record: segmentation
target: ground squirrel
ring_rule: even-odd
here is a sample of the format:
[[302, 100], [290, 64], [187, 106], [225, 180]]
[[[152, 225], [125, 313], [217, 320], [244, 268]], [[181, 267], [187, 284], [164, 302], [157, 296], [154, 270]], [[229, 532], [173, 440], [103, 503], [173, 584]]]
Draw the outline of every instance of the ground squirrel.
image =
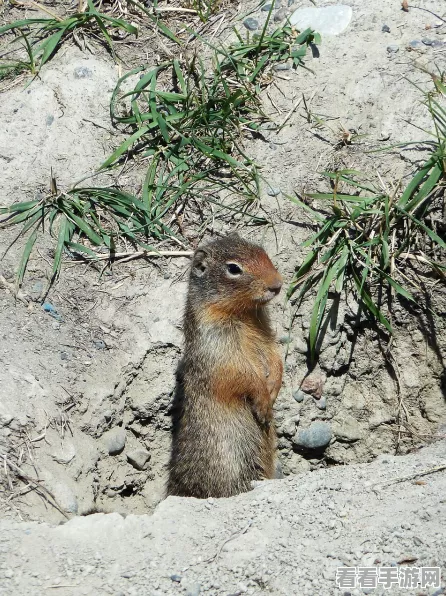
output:
[[233, 234], [197, 249], [193, 257], [184, 320], [185, 345], [184, 356], [177, 370], [177, 384], [173, 407], [173, 436], [167, 495], [192, 496], [199, 498], [225, 497], [248, 491], [252, 480], [275, 477], [276, 443], [272, 407], [281, 386], [283, 366], [266, 310], [266, 304], [279, 293], [282, 285], [282, 278], [263, 249]]

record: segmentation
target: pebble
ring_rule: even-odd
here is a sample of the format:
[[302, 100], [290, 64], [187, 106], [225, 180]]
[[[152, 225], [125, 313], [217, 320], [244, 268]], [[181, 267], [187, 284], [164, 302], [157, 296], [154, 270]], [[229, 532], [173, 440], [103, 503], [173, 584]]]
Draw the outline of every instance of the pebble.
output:
[[130, 464], [134, 467], [139, 470], [143, 470], [146, 466], [150, 459], [151, 455], [147, 450], [143, 449], [137, 449], [127, 453], [127, 459]]
[[272, 4], [266, 4], [262, 6], [261, 11], [268, 12], [270, 11]]
[[112, 429], [108, 434], [106, 438], [106, 442], [107, 448], [109, 455], [115, 455], [121, 452], [124, 448], [126, 441], [126, 434], [125, 429], [117, 427], [119, 428]]
[[333, 6], [319, 7], [315, 8], [309, 7], [297, 9], [290, 17], [290, 24], [302, 31], [310, 27], [322, 35], [338, 35], [344, 31], [350, 23], [353, 13], [351, 7], [343, 5], [335, 5]]
[[320, 449], [325, 447], [329, 444], [332, 437], [332, 432], [330, 424], [320, 421], [315, 421], [306, 429], [300, 429], [293, 438], [292, 440], [295, 445], [308, 449]]
[[300, 403], [304, 401], [305, 395], [305, 393], [300, 389], [296, 389], [298, 390], [294, 390], [292, 395], [296, 402]]
[[385, 23], [382, 27], [382, 32], [389, 33], [390, 33], [390, 27], [386, 24]]
[[387, 46], [387, 51], [389, 54], [396, 53], [399, 51], [399, 46], [395, 44], [390, 44], [392, 45]]
[[291, 65], [287, 63], [281, 63], [274, 65], [273, 70], [276, 71], [286, 71], [291, 69]]
[[252, 31], [258, 30], [259, 24], [257, 20], [253, 18], [248, 18], [243, 21], [244, 26], [249, 30]]
[[424, 38], [421, 40], [424, 45], [429, 46], [433, 45], [433, 40], [427, 39], [428, 38]]
[[102, 350], [106, 348], [106, 345], [104, 341], [103, 340], [95, 339], [93, 342], [94, 347], [99, 350]]
[[336, 436], [338, 438], [342, 441], [353, 442], [359, 440], [362, 436], [362, 431], [359, 422], [352, 416], [348, 414], [342, 417], [342, 420], [336, 421], [333, 429]]
[[326, 398], [327, 397], [323, 396], [318, 400], [315, 399], [314, 402], [317, 408], [318, 408], [321, 410], [325, 410], [326, 408], [327, 403], [326, 402]]
[[421, 41], [417, 40], [413, 40], [409, 42], [408, 46], [412, 49], [418, 49], [423, 47], [423, 43]]
[[54, 116], [52, 115], [48, 115], [46, 119], [46, 122], [47, 126], [51, 126], [54, 121]]
[[90, 79], [93, 77], [93, 73], [91, 69], [90, 68], [83, 66], [79, 66], [81, 67], [76, 67], [74, 70], [74, 77], [77, 79]]
[[282, 8], [276, 12], [273, 18], [273, 21], [277, 23], [280, 22], [286, 18], [287, 14], [287, 9], [284, 7]]
[[170, 574], [170, 579], [174, 582], [178, 583], [181, 582], [182, 576], [177, 574], [172, 574], [171, 576]]
[[278, 187], [268, 187], [267, 190], [267, 194], [272, 197], [274, 197], [278, 196], [281, 192], [280, 188]]

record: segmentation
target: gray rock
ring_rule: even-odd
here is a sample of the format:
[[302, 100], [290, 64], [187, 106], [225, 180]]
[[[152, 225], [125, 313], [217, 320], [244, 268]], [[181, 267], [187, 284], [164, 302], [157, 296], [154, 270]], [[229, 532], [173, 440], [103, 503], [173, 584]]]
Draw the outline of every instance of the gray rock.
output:
[[390, 27], [386, 24], [385, 23], [382, 27], [382, 32], [389, 33], [390, 33]]
[[170, 574], [170, 579], [174, 582], [178, 583], [181, 582], [182, 576], [178, 574], [172, 574], [171, 576]]
[[127, 453], [127, 459], [130, 464], [137, 469], [141, 470], [145, 469], [147, 465], [150, 460], [151, 455], [147, 450], [143, 449], [137, 449]]
[[94, 347], [99, 350], [102, 350], [106, 348], [106, 345], [104, 341], [99, 339], [94, 339], [93, 342]]
[[287, 14], [287, 9], [284, 7], [282, 8], [276, 12], [273, 18], [273, 21], [277, 23], [280, 22], [286, 18]]
[[341, 420], [333, 420], [333, 431], [335, 435], [339, 440], [349, 442], [353, 442], [361, 439], [363, 435], [361, 427], [358, 421], [352, 416], [348, 414], [344, 414]]
[[296, 402], [300, 403], [304, 401], [305, 395], [305, 393], [300, 389], [298, 389], [293, 391], [293, 398], [294, 398]]
[[271, 8], [272, 4], [270, 3], [268, 4], [266, 4], [262, 6], [261, 11], [268, 12], [272, 9]]
[[284, 477], [282, 466], [280, 461], [278, 460], [277, 459], [275, 471], [275, 476], [273, 476], [277, 479], [283, 479]]
[[243, 21], [244, 26], [248, 29], [248, 30], [253, 31], [257, 30], [259, 28], [259, 24], [257, 20], [253, 18], [248, 18]]
[[318, 400], [314, 400], [316, 407], [321, 410], [325, 410], [326, 408], [327, 403], [326, 402], [326, 398], [327, 397], [323, 396]]
[[267, 194], [270, 196], [274, 197], [278, 196], [281, 192], [281, 191], [279, 187], [268, 187], [267, 190]]
[[332, 437], [332, 431], [329, 423], [319, 421], [315, 421], [306, 429], [302, 429], [298, 431], [292, 440], [295, 445], [308, 449], [321, 449], [325, 447], [329, 444]]
[[106, 445], [109, 455], [115, 455], [120, 453], [124, 448], [126, 441], [126, 434], [125, 429], [118, 427], [108, 432], [105, 437]]
[[423, 47], [423, 43], [419, 40], [413, 40], [408, 43], [409, 47], [413, 49], [419, 49]]
[[429, 46], [433, 45], [433, 40], [431, 40], [427, 38], [424, 38], [421, 40], [424, 45]]
[[281, 63], [274, 65], [273, 70], [276, 71], [286, 71], [291, 69], [291, 65], [287, 63]]
[[399, 52], [399, 46], [395, 44], [390, 44], [392, 45], [387, 46], [387, 52], [390, 54]]
[[48, 115], [46, 119], [46, 122], [47, 126], [51, 126], [54, 121], [54, 116], [52, 115]]
[[302, 31], [308, 28], [311, 28], [323, 35], [340, 35], [348, 26], [352, 18], [352, 11], [351, 7], [343, 5], [336, 5], [317, 8], [310, 7], [297, 9], [290, 17], [290, 23], [298, 29]]
[[81, 67], [76, 67], [74, 70], [74, 77], [77, 79], [86, 79], [86, 78], [90, 79], [93, 77], [93, 73], [91, 69], [87, 67], [83, 66], [79, 66]]
[[78, 504], [77, 499], [74, 493], [69, 486], [61, 482], [52, 485], [51, 489], [54, 496], [57, 502], [64, 511], [75, 514], [78, 512]]

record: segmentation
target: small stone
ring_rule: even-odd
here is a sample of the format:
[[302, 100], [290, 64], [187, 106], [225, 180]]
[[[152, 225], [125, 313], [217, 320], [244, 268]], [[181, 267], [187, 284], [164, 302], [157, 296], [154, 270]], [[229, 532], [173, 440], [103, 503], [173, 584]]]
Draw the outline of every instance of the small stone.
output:
[[387, 46], [387, 51], [389, 54], [396, 53], [399, 51], [399, 46], [395, 44], [390, 44], [392, 45]]
[[266, 4], [262, 6], [261, 11], [268, 12], [271, 10], [272, 4], [268, 3], [270, 4]]
[[288, 7], [290, 7], [294, 4], [294, 0], [288, 0]]
[[81, 67], [76, 67], [74, 70], [74, 77], [77, 79], [90, 79], [93, 77], [93, 73], [91, 69], [90, 68], [83, 66], [79, 66]]
[[275, 469], [275, 473], [274, 478], [277, 479], [283, 479], [284, 477], [282, 466], [280, 461], [278, 460], [277, 460]]
[[421, 40], [423, 44], [427, 46], [431, 46], [433, 44], [433, 40], [431, 40], [427, 38], [424, 38]]
[[437, 48], [446, 46], [446, 42], [439, 40], [433, 40], [431, 44], [432, 49], [433, 48]]
[[286, 71], [291, 69], [291, 65], [287, 63], [280, 63], [275, 65], [274, 64], [273, 70], [278, 72], [281, 71]]
[[305, 395], [305, 393], [300, 389], [296, 389], [298, 390], [294, 390], [292, 395], [296, 402], [300, 403], [304, 401]]
[[124, 448], [126, 441], [126, 434], [125, 429], [119, 427], [114, 429], [113, 429], [107, 433], [106, 440], [106, 444], [109, 455], [115, 455], [120, 453]]
[[179, 583], [181, 582], [182, 576], [177, 574], [172, 574], [171, 576], [170, 574], [170, 579], [174, 582]]
[[280, 188], [278, 187], [268, 187], [267, 190], [267, 194], [272, 197], [274, 197], [278, 196], [281, 192]]
[[359, 423], [354, 417], [346, 413], [342, 418], [333, 422], [333, 431], [336, 437], [341, 441], [350, 442], [354, 442], [362, 438], [363, 434]]
[[319, 7], [315, 8], [309, 7], [297, 9], [290, 17], [290, 24], [300, 31], [310, 28], [313, 29], [322, 35], [338, 35], [344, 31], [350, 23], [353, 13], [351, 7], [343, 5], [333, 5], [335, 6]]
[[301, 384], [302, 391], [313, 396], [314, 398], [319, 399], [322, 395], [322, 391], [324, 383], [323, 379], [318, 376], [307, 376]]
[[280, 22], [286, 18], [287, 14], [287, 9], [284, 7], [282, 8], [276, 12], [273, 18], [273, 21], [277, 23]]
[[327, 403], [326, 402], [326, 397], [324, 396], [322, 396], [319, 400], [315, 399], [314, 402], [317, 408], [318, 408], [321, 410], [325, 410], [326, 408]]
[[252, 31], [258, 30], [259, 24], [257, 20], [253, 18], [248, 18], [243, 21], [244, 26], [249, 30]]
[[382, 27], [382, 32], [389, 33], [390, 33], [390, 27], [386, 24], [385, 23]]
[[106, 345], [104, 341], [99, 339], [94, 339], [93, 342], [94, 347], [99, 350], [102, 350], [106, 348]]
[[328, 423], [320, 421], [315, 421], [306, 429], [302, 429], [298, 431], [292, 440], [295, 445], [307, 449], [319, 449], [324, 448], [329, 444], [332, 437], [332, 431], [330, 426]]
[[61, 353], [60, 351], [60, 356], [61, 360], [68, 360], [69, 358], [68, 354], [67, 353], [67, 352], [62, 351]]
[[413, 40], [409, 42], [408, 46], [412, 49], [419, 49], [423, 47], [423, 43], [421, 41], [417, 40]]
[[291, 342], [291, 338], [290, 335], [284, 335], [280, 337], [278, 341], [280, 341], [278, 342], [283, 345], [287, 345]]
[[127, 454], [127, 459], [130, 464], [138, 470], [142, 470], [146, 468], [147, 464], [150, 460], [151, 455], [147, 450], [141, 449], [137, 449], [128, 453]]
[[48, 115], [46, 119], [46, 122], [47, 126], [51, 126], [54, 121], [54, 116], [52, 115]]

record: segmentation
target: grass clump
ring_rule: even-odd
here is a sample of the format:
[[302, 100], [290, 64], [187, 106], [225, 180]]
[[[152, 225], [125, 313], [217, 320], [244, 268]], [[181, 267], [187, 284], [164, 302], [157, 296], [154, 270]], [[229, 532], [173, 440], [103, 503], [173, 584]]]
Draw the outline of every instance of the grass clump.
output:
[[313, 287], [317, 288], [309, 329], [309, 344], [311, 360], [315, 360], [329, 295], [339, 295], [344, 291], [353, 291], [361, 309], [369, 313], [372, 318], [392, 334], [391, 310], [389, 302], [394, 294], [413, 302], [417, 302], [413, 292], [420, 289], [419, 278], [434, 275], [446, 282], [445, 248], [444, 229], [438, 230], [433, 222], [442, 220], [441, 210], [446, 182], [446, 109], [431, 95], [426, 95], [426, 102], [435, 126], [435, 142], [430, 156], [420, 169], [416, 171], [404, 189], [398, 186], [390, 191], [382, 184], [381, 188], [364, 178], [360, 172], [349, 170], [322, 173], [330, 180], [332, 189], [330, 193], [307, 194], [307, 198], [322, 201], [328, 205], [328, 210], [315, 211], [304, 198], [288, 197], [307, 211], [317, 226], [317, 232], [302, 245], [310, 249], [306, 257], [297, 269], [288, 290], [287, 298], [297, 294], [295, 301], [298, 305]]
[[50, 18], [34, 18], [19, 20], [0, 27], [0, 36], [10, 31], [17, 35], [8, 43], [12, 49], [24, 51], [26, 58], [0, 61], [0, 80], [9, 77], [28, 71], [34, 76], [51, 59], [65, 39], [81, 30], [104, 40], [111, 54], [115, 56], [111, 29], [118, 29], [136, 35], [138, 31], [136, 27], [124, 20], [98, 11], [92, 0], [88, 0], [87, 8], [82, 12], [77, 12], [64, 19], [52, 13]]

